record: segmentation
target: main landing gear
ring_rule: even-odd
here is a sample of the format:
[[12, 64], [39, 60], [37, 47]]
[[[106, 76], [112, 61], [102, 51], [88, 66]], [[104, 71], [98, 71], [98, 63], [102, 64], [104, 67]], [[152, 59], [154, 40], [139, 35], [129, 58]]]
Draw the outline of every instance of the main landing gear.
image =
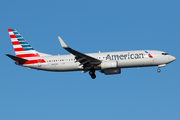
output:
[[96, 78], [95, 71], [96, 70], [92, 69], [89, 71], [89, 74], [93, 80], [94, 79]]

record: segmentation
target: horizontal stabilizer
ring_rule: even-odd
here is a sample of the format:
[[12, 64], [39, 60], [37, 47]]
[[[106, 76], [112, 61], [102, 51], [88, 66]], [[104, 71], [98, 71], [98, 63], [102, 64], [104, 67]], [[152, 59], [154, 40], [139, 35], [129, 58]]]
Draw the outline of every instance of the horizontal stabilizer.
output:
[[9, 57], [15, 61], [23, 62], [28, 61], [28, 60], [14, 56], [9, 54], [4, 54]]

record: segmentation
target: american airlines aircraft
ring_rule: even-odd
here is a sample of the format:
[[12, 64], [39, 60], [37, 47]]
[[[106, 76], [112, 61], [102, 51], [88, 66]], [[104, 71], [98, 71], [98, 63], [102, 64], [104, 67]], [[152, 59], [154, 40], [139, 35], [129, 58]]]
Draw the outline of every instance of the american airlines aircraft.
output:
[[95, 72], [96, 70], [107, 75], [116, 74], [120, 74], [121, 72], [121, 68], [140, 67], [157, 66], [158, 70], [156, 71], [160, 72], [161, 70], [158, 68], [163, 67], [167, 65], [168, 63], [173, 62], [176, 58], [163, 51], [151, 50], [146, 50], [126, 51], [112, 52], [94, 53], [84, 54], [73, 49], [67, 46], [64, 42], [60, 37], [58, 37], [62, 47], [66, 50], [72, 54], [66, 55], [51, 55], [38, 52], [16, 31], [18, 30], [12, 29], [8, 29], [8, 30], [13, 46], [16, 56], [11, 55], [9, 54], [5, 54], [9, 57], [14, 60], [15, 64], [31, 69], [35, 69], [49, 71], [55, 71], [59, 72], [66, 71], [77, 71], [88, 72], [89, 70], [89, 74], [94, 80], [96, 77]]

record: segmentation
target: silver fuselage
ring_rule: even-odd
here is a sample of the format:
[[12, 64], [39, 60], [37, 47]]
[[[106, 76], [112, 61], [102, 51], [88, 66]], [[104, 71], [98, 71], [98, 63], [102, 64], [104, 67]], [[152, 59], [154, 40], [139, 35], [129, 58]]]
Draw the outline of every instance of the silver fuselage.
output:
[[[117, 67], [120, 68], [139, 67], [156, 66], [164, 64], [167, 64], [175, 60], [175, 57], [174, 57], [170, 55], [162, 55], [163, 51], [152, 50], [148, 50], [148, 52], [154, 57], [150, 58], [148, 55], [148, 53], [143, 52], [146, 50], [137, 50], [135, 51], [128, 51], [110, 52], [97, 53], [93, 53], [85, 54], [92, 57], [93, 57], [102, 61], [102, 62], [107, 61], [117, 61], [118, 65]], [[85, 70], [83, 66], [77, 61], [76, 60], [74, 55], [70, 54], [71, 55], [65, 55], [49, 56], [40, 57], [46, 61], [46, 63], [42, 63], [40, 62], [35, 64], [31, 64], [25, 65], [27, 64], [21, 65], [28, 68], [32, 68], [40, 70], [53, 71], [81, 71]], [[94, 68], [97, 70], [101, 70], [101, 68], [99, 67]], [[30, 59], [34, 59], [36, 58], [32, 58]], [[88, 68], [85, 69], [88, 70]]]

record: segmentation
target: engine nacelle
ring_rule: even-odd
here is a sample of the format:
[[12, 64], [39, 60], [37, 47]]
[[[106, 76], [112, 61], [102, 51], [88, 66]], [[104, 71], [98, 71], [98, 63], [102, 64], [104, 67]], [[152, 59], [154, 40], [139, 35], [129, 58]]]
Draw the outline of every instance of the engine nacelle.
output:
[[101, 73], [104, 73], [106, 75], [116, 74], [120, 74], [121, 73], [121, 69], [119, 68], [111, 68], [113, 69], [109, 69], [101, 70]]
[[118, 62], [116, 61], [104, 61], [106, 62], [102, 62], [101, 65], [100, 65], [102, 70], [112, 68], [117, 68], [118, 66]]

